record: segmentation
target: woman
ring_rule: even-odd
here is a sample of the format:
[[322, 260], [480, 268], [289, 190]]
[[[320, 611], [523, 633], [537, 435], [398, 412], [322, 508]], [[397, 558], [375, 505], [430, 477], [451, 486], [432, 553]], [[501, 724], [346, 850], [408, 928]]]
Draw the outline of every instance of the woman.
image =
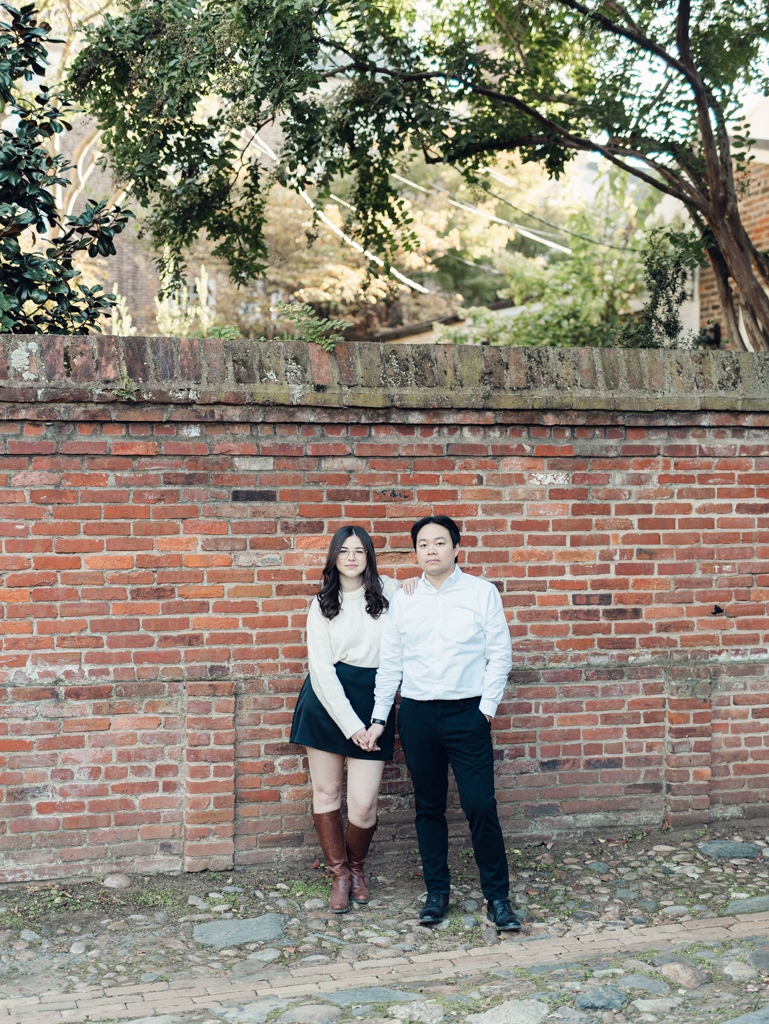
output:
[[[378, 666], [382, 622], [397, 584], [393, 579], [378, 575], [373, 544], [368, 532], [358, 526], [344, 526], [333, 535], [323, 571], [323, 585], [310, 607], [307, 623], [308, 673], [295, 708], [290, 741], [306, 746], [313, 792], [313, 818], [327, 866], [332, 874], [331, 911], [346, 913], [350, 898], [359, 903], [368, 903], [370, 896], [364, 877], [364, 864], [376, 826], [377, 799], [385, 761], [393, 758], [395, 715], [391, 712], [378, 745], [369, 746], [367, 729], [371, 721], [375, 675]], [[348, 761], [347, 784], [348, 827], [345, 841], [340, 808], [345, 757]], [[418, 581], [410, 580], [405, 588], [411, 594]]]

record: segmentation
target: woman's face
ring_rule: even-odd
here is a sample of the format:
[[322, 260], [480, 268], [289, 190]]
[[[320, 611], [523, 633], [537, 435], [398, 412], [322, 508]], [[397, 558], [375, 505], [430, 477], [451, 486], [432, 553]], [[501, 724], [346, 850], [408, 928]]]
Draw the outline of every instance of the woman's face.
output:
[[362, 543], [356, 536], [352, 534], [344, 543], [340, 550], [336, 563], [336, 567], [341, 575], [350, 578], [359, 577], [364, 573], [367, 561], [367, 555]]

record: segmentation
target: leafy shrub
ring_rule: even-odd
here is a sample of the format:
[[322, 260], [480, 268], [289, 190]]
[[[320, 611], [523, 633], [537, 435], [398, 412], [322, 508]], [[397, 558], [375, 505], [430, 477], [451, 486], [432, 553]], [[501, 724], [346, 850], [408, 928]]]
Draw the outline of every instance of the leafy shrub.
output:
[[5, 3], [0, 6], [11, 20], [0, 22], [0, 110], [16, 118], [15, 130], [0, 129], [0, 330], [15, 333], [86, 334], [92, 329], [99, 331], [99, 318], [111, 310], [116, 297], [102, 294], [101, 287], [73, 283], [80, 273], [74, 266], [75, 256], [85, 252], [90, 257], [115, 255], [114, 237], [124, 230], [131, 213], [118, 207], [108, 209], [106, 203], [87, 200], [82, 214], [60, 217], [53, 189], [70, 184], [65, 173], [71, 166], [63, 155], [50, 156], [46, 144], [48, 139], [72, 128], [63, 118], [69, 104], [44, 85], [40, 85], [33, 102], [21, 94], [17, 83], [45, 75], [50, 26], [37, 21], [33, 3], [18, 10]]

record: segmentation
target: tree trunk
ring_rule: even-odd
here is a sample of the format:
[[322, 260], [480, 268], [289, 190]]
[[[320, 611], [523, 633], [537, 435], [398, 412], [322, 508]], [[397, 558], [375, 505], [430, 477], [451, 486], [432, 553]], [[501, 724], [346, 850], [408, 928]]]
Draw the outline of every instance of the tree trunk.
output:
[[754, 351], [769, 351], [769, 297], [755, 274], [750, 254], [744, 246], [740, 244], [739, 234], [745, 232], [740, 221], [736, 233], [725, 217], [723, 220], [713, 217], [709, 222], [729, 274], [736, 284], [745, 315], [745, 326]]
[[744, 350], [745, 346], [740, 332], [738, 318], [734, 306], [733, 297], [729, 281], [729, 272], [720, 250], [716, 248], [708, 249], [708, 254], [715, 278], [718, 295], [724, 319], [724, 333], [728, 340], [734, 343], [740, 348]]
[[766, 286], [769, 286], [769, 258], [766, 254], [759, 251], [754, 244], [750, 240], [750, 249], [754, 264], [759, 275], [763, 279]]
[[737, 295], [738, 303], [743, 315], [743, 324], [751, 345], [754, 351], [764, 351], [769, 350], [769, 346], [767, 346], [766, 339], [754, 315], [752, 308], [742, 300], [741, 296]]

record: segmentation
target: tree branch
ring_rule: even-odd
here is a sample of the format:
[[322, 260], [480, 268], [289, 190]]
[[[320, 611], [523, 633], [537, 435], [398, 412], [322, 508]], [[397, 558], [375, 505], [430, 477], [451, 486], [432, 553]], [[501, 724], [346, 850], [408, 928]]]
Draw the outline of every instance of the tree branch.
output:
[[527, 65], [524, 53], [521, 46], [499, 14], [490, 0], [486, 0], [487, 6], [506, 35], [511, 42], [520, 62], [522, 68], [527, 69]]
[[[481, 86], [472, 85], [468, 88], [474, 93], [514, 106], [548, 129], [557, 134], [567, 147], [582, 151], [598, 152], [615, 165], [644, 181], [656, 189], [672, 196], [687, 205], [695, 204], [699, 208], [704, 208], [706, 204], [703, 198], [697, 194], [691, 195], [692, 190], [682, 182], [681, 187], [677, 189], [654, 178], [637, 168], [629, 166], [615, 155], [608, 146], [603, 146], [596, 142], [574, 135], [517, 97], [509, 96]], [[639, 157], [650, 167], [653, 163], [647, 156]], [[670, 174], [669, 169], [664, 169]]]
[[[699, 129], [708, 175], [711, 202], [725, 212], [731, 206], [736, 214], [736, 202], [729, 197], [736, 197], [729, 143], [721, 111], [716, 106], [696, 67], [691, 50], [690, 37], [691, 0], [679, 0], [676, 24], [676, 44], [692, 88], [697, 108]], [[711, 109], [716, 115], [716, 123], [719, 142], [717, 148], [711, 124]]]
[[591, 10], [577, 0], [555, 0], [555, 2], [579, 13], [600, 26], [603, 30], [626, 39], [634, 43], [646, 51], [658, 57], [689, 80], [690, 76], [689, 69], [682, 62], [678, 60], [663, 47], [638, 30], [626, 29], [606, 17]]
[[605, 6], [621, 15], [625, 21], [634, 32], [641, 34], [641, 29], [634, 20], [625, 6], [615, 0], [606, 0]]
[[660, 88], [650, 101], [642, 106], [639, 111], [635, 121], [637, 127], [640, 123], [641, 117], [659, 104], [672, 84], [673, 78], [667, 72], [665, 78]]
[[766, 285], [769, 285], [769, 257], [764, 253], [757, 249], [753, 242], [748, 237], [749, 248], [753, 261], [757, 268]]
[[348, 71], [359, 69], [359, 65], [355, 63], [336, 67], [329, 71], [319, 75], [320, 79], [324, 80], [335, 77]]
[[689, 28], [691, 12], [690, 0], [679, 0], [678, 11], [676, 22], [676, 45], [682, 60], [689, 71], [694, 70], [695, 67], [690, 48]]
[[729, 272], [721, 251], [716, 247], [710, 247], [707, 252], [714, 274], [719, 301], [725, 321], [727, 338], [742, 350], [746, 349], [739, 327], [738, 319], [734, 306], [733, 296], [729, 282]]
[[[641, 151], [609, 143], [605, 146], [573, 135], [535, 109], [514, 97], [475, 85], [468, 85], [471, 91], [515, 106], [561, 137], [569, 148], [592, 152], [598, 152], [617, 166], [635, 175], [654, 187], [678, 199], [687, 205], [695, 204], [701, 209], [705, 209], [706, 201], [694, 182], [690, 183], [667, 167]], [[446, 72], [436, 71], [407, 74], [377, 65], [361, 62], [341, 44], [331, 40], [323, 40], [334, 48], [351, 57], [354, 63], [346, 66], [344, 70], [358, 70], [378, 73], [407, 82], [449, 77]], [[640, 160], [662, 177], [669, 187], [665, 187], [657, 180], [617, 159], [618, 155]], [[574, 0], [556, 0], [570, 4]], [[329, 72], [327, 77], [331, 77], [339, 71]], [[433, 158], [425, 157], [431, 162], [439, 162]], [[488, 146], [494, 149], [506, 148], [499, 146]], [[558, 100], [564, 102], [566, 98]]]
[[[408, 74], [388, 68], [376, 65], [368, 61], [363, 61], [355, 54], [341, 44], [333, 40], [315, 36], [314, 41], [343, 53], [353, 62], [343, 69], [378, 73], [390, 77], [397, 78], [404, 82], [425, 80], [444, 77], [448, 77], [446, 73], [441, 71], [429, 72], [420, 72]], [[334, 74], [338, 74], [341, 69], [336, 68], [323, 77], [333, 77]]]
[[[514, 106], [537, 121], [544, 127], [557, 134], [568, 148], [584, 151], [601, 153], [606, 159], [656, 188], [678, 199], [688, 206], [692, 204], [704, 210], [707, 202], [695, 185], [686, 181], [668, 167], [656, 161], [641, 151], [612, 143], [604, 145], [574, 135], [540, 112], [517, 98], [477, 85], [470, 84], [466, 87], [473, 93]], [[406, 82], [449, 77], [447, 72], [436, 71], [407, 74], [391, 69], [359, 60], [341, 44], [331, 40], [322, 40], [348, 56], [354, 61], [344, 69], [378, 73]], [[640, 160], [662, 177], [663, 183], [638, 169], [629, 167], [619, 156]], [[544, 139], [532, 139], [526, 143], [519, 140], [518, 144], [535, 144], [547, 141]], [[336, 69], [324, 77], [332, 77], [342, 69]], [[425, 154], [429, 162], [440, 162]], [[487, 146], [494, 149], [508, 148], [501, 146]], [[573, 0], [556, 0], [572, 4]]]

